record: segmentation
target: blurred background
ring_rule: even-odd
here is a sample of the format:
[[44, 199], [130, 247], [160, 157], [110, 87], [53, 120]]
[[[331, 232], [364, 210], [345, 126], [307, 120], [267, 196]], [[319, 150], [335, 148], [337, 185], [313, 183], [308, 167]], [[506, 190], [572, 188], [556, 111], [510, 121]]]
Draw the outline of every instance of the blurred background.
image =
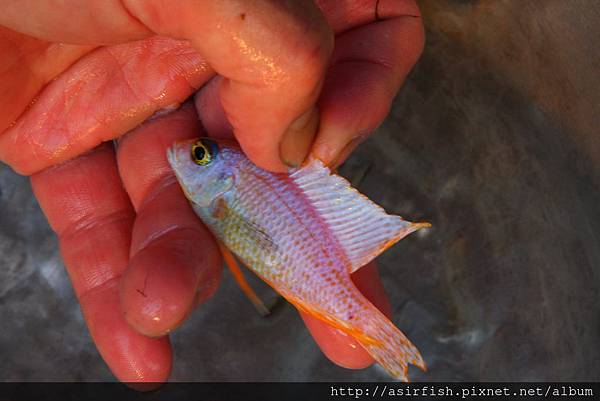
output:
[[[397, 97], [387, 121], [340, 169], [359, 189], [388, 210], [414, 220], [431, 220], [433, 228], [403, 240], [378, 258], [383, 282], [392, 302], [395, 322], [420, 349], [430, 368], [426, 374], [411, 368], [412, 380], [600, 380], [600, 146], [600, 3], [589, 0], [494, 0], [420, 1], [427, 33], [425, 52]], [[31, 193], [28, 181], [0, 164], [0, 380], [115, 380], [91, 342], [58, 252], [57, 243]], [[270, 317], [260, 318], [226, 271], [221, 289], [172, 336], [175, 357], [171, 380], [211, 381], [232, 380], [388, 380], [388, 376], [377, 366], [359, 372], [333, 366], [320, 352], [292, 306], [280, 302]], [[274, 293], [256, 280], [251, 280], [268, 302], [274, 301]]]

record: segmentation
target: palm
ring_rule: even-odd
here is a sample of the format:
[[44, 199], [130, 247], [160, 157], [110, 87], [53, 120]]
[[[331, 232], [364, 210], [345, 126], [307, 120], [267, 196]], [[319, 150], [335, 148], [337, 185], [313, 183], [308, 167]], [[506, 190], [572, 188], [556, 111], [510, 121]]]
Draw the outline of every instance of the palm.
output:
[[[166, 334], [183, 322], [193, 309], [216, 290], [220, 275], [220, 253], [207, 229], [195, 218], [172, 175], [165, 158], [165, 149], [175, 140], [197, 136], [202, 129], [197, 117], [212, 135], [233, 135], [225, 115], [229, 115], [238, 134], [236, 110], [223, 110], [215, 90], [220, 77], [187, 42], [155, 36], [129, 43], [106, 46], [56, 44], [0, 28], [0, 46], [4, 88], [0, 95], [0, 158], [22, 173], [31, 174], [34, 191], [50, 223], [60, 238], [61, 250], [91, 334], [105, 360], [120, 380], [164, 381], [171, 367], [171, 348]], [[320, 5], [338, 35], [333, 60], [319, 102], [322, 128], [315, 142], [329, 145], [321, 148], [321, 157], [335, 163], [342, 160], [327, 151], [347, 140], [339, 132], [351, 131], [360, 139], [380, 122], [387, 111], [393, 94], [413, 62], [396, 61], [392, 52], [399, 43], [378, 40], [393, 32], [402, 36], [405, 28], [401, 18], [372, 24], [372, 9], [337, 7], [338, 3], [322, 1]], [[364, 367], [372, 361], [362, 349], [321, 323], [303, 316], [316, 341], [330, 358], [345, 367]], [[356, 283], [380, 308], [389, 308], [373, 265], [358, 271]], [[178, 106], [200, 87], [195, 109], [190, 103], [169, 115], [140, 124], [157, 111]], [[130, 131], [116, 147], [102, 143]], [[43, 168], [71, 160], [52, 169]], [[256, 119], [265, 114], [256, 109]], [[369, 112], [357, 112], [368, 105]], [[243, 134], [237, 140], [247, 141]]]

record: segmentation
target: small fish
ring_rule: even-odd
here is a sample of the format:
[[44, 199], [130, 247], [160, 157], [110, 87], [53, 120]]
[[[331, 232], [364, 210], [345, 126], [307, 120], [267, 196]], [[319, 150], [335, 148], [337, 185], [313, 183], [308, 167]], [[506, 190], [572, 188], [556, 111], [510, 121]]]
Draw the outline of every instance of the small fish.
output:
[[[406, 381], [409, 362], [425, 370], [426, 366], [418, 350], [389, 319], [364, 297], [352, 282], [350, 275], [400, 239], [419, 228], [429, 227], [429, 223], [412, 223], [390, 214], [354, 189], [344, 178], [334, 174], [318, 159], [310, 158], [302, 167], [290, 170], [289, 174], [275, 173], [262, 170], [245, 157], [238, 145], [231, 141], [200, 139], [175, 143], [168, 151], [168, 159], [187, 197], [198, 215], [224, 246], [231, 251], [249, 268], [297, 308], [356, 338], [373, 358], [393, 376]], [[246, 287], [247, 293], [259, 308], [264, 308], [254, 294]], [[226, 261], [236, 263], [232, 256], [226, 253]], [[234, 276], [242, 274], [234, 267]]]

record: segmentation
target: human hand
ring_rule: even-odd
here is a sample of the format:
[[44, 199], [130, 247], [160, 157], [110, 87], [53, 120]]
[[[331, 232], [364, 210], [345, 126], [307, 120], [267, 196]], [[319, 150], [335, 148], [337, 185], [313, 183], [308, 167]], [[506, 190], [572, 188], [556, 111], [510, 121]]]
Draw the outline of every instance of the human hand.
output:
[[[95, 146], [131, 130], [158, 110], [175, 107], [197, 89], [198, 115], [209, 133], [220, 136], [233, 132], [247, 154], [258, 165], [273, 170], [285, 170], [285, 162], [298, 165], [313, 142], [312, 152], [329, 164], [339, 164], [352, 148], [382, 121], [400, 84], [420, 54], [423, 41], [422, 27], [416, 7], [412, 1], [317, 2], [337, 37], [330, 67], [328, 63], [332, 42], [329, 27], [309, 3], [245, 3], [233, 1], [186, 3], [152, 1], [121, 3], [101, 2], [62, 8], [26, 10], [27, 2], [10, 2], [0, 17], [0, 24], [32, 36], [0, 28], [4, 89], [0, 94], [0, 158], [23, 174], [31, 174], [35, 193], [60, 241], [61, 250], [94, 342], [116, 376], [122, 381], [164, 381], [171, 368], [171, 349], [166, 334], [181, 323], [197, 305], [213, 293], [219, 281], [221, 260], [213, 238], [190, 210], [165, 160], [165, 148], [178, 138], [198, 136], [200, 129], [195, 109], [187, 106], [172, 114], [146, 122], [122, 139], [116, 153], [111, 145]], [[373, 362], [363, 349], [324, 324], [303, 316], [318, 344], [331, 359], [342, 366], [358, 368]], [[357, 285], [382, 309], [387, 304], [373, 265], [356, 272]], [[320, 113], [318, 133], [314, 105], [317, 99]], [[165, 35], [190, 41], [167, 39]]]

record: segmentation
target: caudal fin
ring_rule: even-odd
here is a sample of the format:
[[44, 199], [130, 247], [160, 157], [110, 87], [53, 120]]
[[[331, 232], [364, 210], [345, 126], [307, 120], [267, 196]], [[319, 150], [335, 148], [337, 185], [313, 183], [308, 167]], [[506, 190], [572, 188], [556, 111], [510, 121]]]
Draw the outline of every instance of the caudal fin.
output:
[[350, 335], [360, 342], [370, 355], [395, 378], [408, 382], [408, 364], [412, 364], [426, 371], [427, 367], [419, 351], [389, 319], [371, 303], [365, 299], [361, 304], [361, 308], [366, 306], [367, 310], [362, 310], [360, 319], [355, 319], [351, 322], [343, 320], [339, 317], [307, 304], [301, 300], [280, 290], [281, 294], [300, 311], [307, 313]]
[[365, 334], [370, 338], [376, 339], [376, 342], [363, 342], [359, 337], [357, 339], [372, 357], [394, 377], [407, 382], [408, 364], [414, 365], [425, 371], [427, 370], [426, 364], [417, 348], [405, 337], [403, 333], [378, 310], [373, 306], [374, 309], [369, 318], [369, 328]]

